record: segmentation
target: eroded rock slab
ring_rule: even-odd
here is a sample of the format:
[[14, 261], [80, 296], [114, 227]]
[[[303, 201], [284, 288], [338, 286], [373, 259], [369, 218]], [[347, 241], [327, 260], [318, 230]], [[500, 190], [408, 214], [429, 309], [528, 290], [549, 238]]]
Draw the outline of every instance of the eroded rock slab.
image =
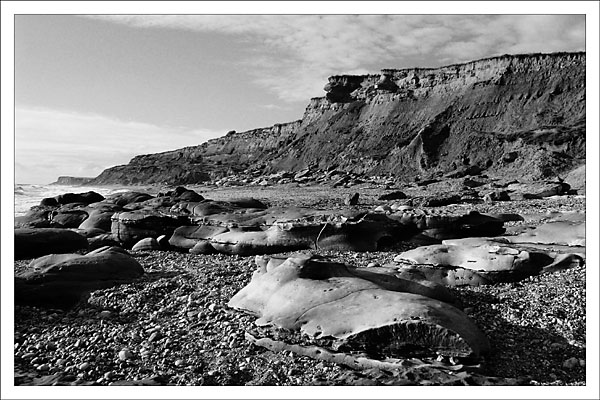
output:
[[526, 243], [512, 243], [505, 237], [499, 238], [471, 238], [446, 240], [440, 245], [423, 246], [399, 254], [393, 261], [400, 263], [402, 276], [411, 277], [418, 277], [449, 286], [469, 285], [474, 286], [503, 282], [517, 281], [533, 275], [569, 268], [583, 264], [585, 259], [585, 249], [577, 248], [566, 249], [562, 247], [557, 249]]
[[208, 253], [216, 251], [227, 254], [247, 255], [270, 254], [288, 251], [305, 250], [373, 251], [388, 248], [402, 241], [408, 241], [417, 235], [425, 236], [427, 240], [439, 243], [442, 239], [472, 236], [489, 236], [504, 233], [503, 220], [473, 212], [460, 215], [410, 209], [384, 213], [345, 209], [335, 211], [296, 207], [276, 207], [263, 210], [258, 210], [253, 208], [237, 210], [233, 212], [218, 212], [214, 209], [207, 209], [210, 203], [204, 203], [200, 212], [197, 208], [203, 204], [180, 203], [180, 206], [191, 207], [191, 221], [200, 227], [181, 227], [176, 230], [170, 240], [171, 245], [187, 250], [202, 242], [194, 252], [201, 253], [205, 248]]
[[283, 262], [266, 263], [261, 262], [250, 283], [230, 300], [229, 306], [258, 316], [256, 324], [261, 326], [268, 325], [290, 330], [298, 330], [303, 334], [316, 339], [329, 338], [335, 340], [335, 348], [350, 348], [373, 351], [373, 345], [381, 353], [393, 355], [396, 350], [410, 346], [429, 349], [433, 352], [457, 356], [481, 355], [489, 350], [488, 340], [471, 320], [459, 309], [441, 299], [448, 300], [447, 293], [440, 286], [429, 283], [422, 285], [378, 271], [350, 267], [305, 256], [289, 257]]

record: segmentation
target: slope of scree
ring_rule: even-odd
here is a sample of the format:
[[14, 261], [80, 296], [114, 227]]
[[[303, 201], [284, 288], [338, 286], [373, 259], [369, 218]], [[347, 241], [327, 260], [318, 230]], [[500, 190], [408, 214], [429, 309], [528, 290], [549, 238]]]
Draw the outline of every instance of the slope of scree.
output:
[[438, 68], [386, 69], [379, 74], [355, 76], [332, 76], [325, 87], [326, 97], [311, 99], [301, 120], [238, 133], [234, 131], [200, 145], [162, 153], [136, 156], [129, 164], [106, 169], [89, 184], [186, 184], [199, 183], [241, 171], [258, 171], [266, 174], [281, 171], [297, 171], [307, 168], [318, 170], [336, 169], [368, 175], [395, 175], [406, 180], [450, 172], [468, 166], [478, 166], [490, 175], [522, 179], [543, 179], [566, 173], [585, 161], [585, 52], [544, 54], [508, 55]]

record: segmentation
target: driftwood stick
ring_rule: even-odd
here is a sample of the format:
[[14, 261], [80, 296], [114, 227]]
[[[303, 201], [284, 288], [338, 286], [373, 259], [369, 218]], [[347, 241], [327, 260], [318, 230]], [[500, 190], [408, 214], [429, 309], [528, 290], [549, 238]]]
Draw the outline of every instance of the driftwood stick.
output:
[[462, 369], [463, 365], [458, 365], [450, 366], [435, 362], [433, 363], [427, 363], [417, 360], [399, 360], [395, 362], [380, 361], [360, 356], [359, 357], [344, 353], [335, 353], [318, 346], [305, 346], [293, 344], [289, 344], [281, 341], [277, 341], [269, 338], [257, 338], [246, 331], [245, 336], [246, 340], [258, 346], [260, 346], [272, 351], [290, 351], [296, 354], [334, 363], [344, 365], [357, 370], [375, 369], [391, 371], [402, 369], [433, 368], [440, 368], [446, 370], [457, 371]]

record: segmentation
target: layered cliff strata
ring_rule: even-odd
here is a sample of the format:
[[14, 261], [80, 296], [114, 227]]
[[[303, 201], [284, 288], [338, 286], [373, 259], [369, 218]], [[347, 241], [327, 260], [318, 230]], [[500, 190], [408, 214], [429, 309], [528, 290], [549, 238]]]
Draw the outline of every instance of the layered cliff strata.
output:
[[252, 170], [268, 173], [280, 171], [296, 171], [308, 168], [327, 170], [331, 168], [368, 175], [392, 175], [406, 180], [422, 175], [443, 174], [468, 165], [478, 166], [489, 174], [522, 179], [539, 179], [565, 173], [585, 162], [585, 53], [555, 53], [551, 54], [508, 55], [438, 68], [385, 69], [379, 74], [352, 76], [331, 76], [325, 87], [326, 97], [311, 99], [301, 120], [240, 133], [233, 132], [197, 146], [169, 152], [135, 157], [128, 165], [107, 169], [92, 184], [121, 183], [194, 183], [235, 172]]

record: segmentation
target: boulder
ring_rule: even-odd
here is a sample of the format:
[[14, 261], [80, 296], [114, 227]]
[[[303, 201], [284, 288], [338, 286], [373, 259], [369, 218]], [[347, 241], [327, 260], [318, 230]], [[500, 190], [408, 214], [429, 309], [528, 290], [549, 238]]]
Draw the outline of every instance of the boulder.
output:
[[55, 208], [46, 206], [34, 206], [24, 215], [15, 217], [14, 222], [14, 228], [51, 228], [50, 219], [50, 215]]
[[64, 205], [66, 204], [77, 203], [87, 204], [99, 202], [103, 201], [105, 198], [101, 194], [91, 191], [83, 193], [67, 193], [59, 195], [55, 197], [57, 203]]
[[111, 210], [101, 209], [93, 209], [90, 211], [88, 211], [88, 217], [80, 223], [78, 227], [81, 229], [95, 228], [103, 230], [106, 232], [110, 232], [112, 223], [111, 219], [115, 212], [116, 211]]
[[86, 255], [71, 254], [49, 255], [32, 261], [26, 271], [15, 276], [15, 303], [45, 307], [55, 307], [66, 308], [75, 304], [91, 291], [111, 287], [117, 284], [129, 282], [142, 275], [144, 271], [141, 265], [134, 259], [128, 255], [122, 253], [119, 249], [104, 248]]
[[462, 311], [450, 304], [420, 293], [432, 294], [432, 287], [424, 288], [412, 285], [405, 280], [375, 272], [368, 274], [356, 273], [358, 269], [305, 256], [287, 258], [283, 263], [274, 263], [270, 268], [260, 267], [254, 274], [250, 283], [234, 296], [229, 302], [229, 306], [257, 316], [256, 324], [260, 326], [271, 326], [295, 331], [314, 339], [334, 339], [337, 348], [363, 352], [382, 354], [388, 357], [397, 357], [411, 348], [427, 349], [432, 354], [438, 353], [455, 356], [477, 356], [489, 351], [489, 342], [480, 330]]
[[59, 208], [59, 209], [52, 211], [49, 216], [50, 218], [50, 222], [52, 227], [63, 228], [76, 228], [80, 226], [82, 222], [88, 218], [88, 214], [85, 210], [79, 209], [65, 209]]
[[55, 253], [69, 253], [78, 250], [87, 249], [88, 245], [87, 239], [83, 236], [70, 230], [55, 228], [19, 228], [14, 230], [15, 240], [15, 259], [21, 259], [32, 258]]
[[40, 206], [57, 207], [61, 206], [60, 205], [60, 203], [53, 197], [49, 198], [43, 198], [40, 203]]
[[157, 237], [164, 234], [171, 235], [176, 228], [187, 223], [187, 219], [183, 218], [165, 215], [161, 213], [150, 210], [139, 210], [130, 212], [117, 212], [111, 218], [111, 232], [117, 241], [127, 247], [146, 237]]

